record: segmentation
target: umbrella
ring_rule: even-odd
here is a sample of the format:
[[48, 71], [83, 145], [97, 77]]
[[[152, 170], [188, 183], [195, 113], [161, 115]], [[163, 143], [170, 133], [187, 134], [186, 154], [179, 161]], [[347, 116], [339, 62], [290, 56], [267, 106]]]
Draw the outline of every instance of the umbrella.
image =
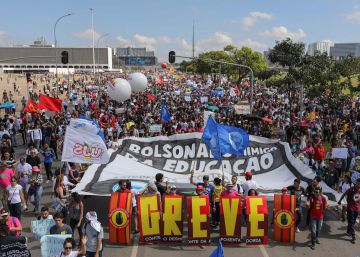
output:
[[262, 120], [265, 122], [272, 123], [272, 120], [271, 119], [267, 117], [263, 117]]
[[245, 120], [254, 121], [261, 121], [262, 119], [260, 116], [251, 114], [247, 114], [249, 115], [245, 115], [244, 118]]
[[216, 106], [212, 106], [211, 105], [207, 106], [208, 109], [212, 111], [217, 111], [220, 109]]

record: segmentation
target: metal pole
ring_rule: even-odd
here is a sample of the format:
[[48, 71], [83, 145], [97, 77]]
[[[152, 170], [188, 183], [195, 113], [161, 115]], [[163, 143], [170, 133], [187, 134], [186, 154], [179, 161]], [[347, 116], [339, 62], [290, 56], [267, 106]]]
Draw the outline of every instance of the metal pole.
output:
[[57, 67], [58, 65], [58, 61], [57, 56], [58, 58], [57, 51], [57, 46], [56, 29], [57, 25], [59, 21], [66, 17], [73, 15], [73, 13], [69, 13], [67, 14], [62, 16], [57, 19], [54, 26], [54, 42], [55, 54], [56, 70], [56, 95], [58, 92], [58, 71]]
[[100, 85], [99, 81], [100, 82], [99, 65], [99, 57], [100, 55], [99, 50], [100, 52], [99, 48], [99, 44], [100, 40], [104, 38], [105, 37], [110, 35], [110, 33], [107, 33], [105, 34], [100, 37], [99, 38], [97, 41], [97, 62], [96, 64], [98, 76], [98, 82]]
[[93, 68], [94, 80], [95, 78], [95, 47], [94, 49], [95, 45], [95, 41], [94, 28], [94, 13], [93, 15], [94, 8], [90, 8], [91, 14], [92, 30], [92, 46]]

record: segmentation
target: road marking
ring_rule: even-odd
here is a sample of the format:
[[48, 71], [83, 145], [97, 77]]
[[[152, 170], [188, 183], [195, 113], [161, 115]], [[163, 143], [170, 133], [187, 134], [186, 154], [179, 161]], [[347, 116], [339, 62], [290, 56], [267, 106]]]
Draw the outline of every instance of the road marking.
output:
[[133, 245], [132, 248], [130, 257], [137, 257], [137, 255], [139, 244], [139, 239], [137, 235], [134, 239]]
[[269, 257], [269, 255], [264, 246], [262, 245], [260, 245], [259, 248], [261, 252], [263, 257]]

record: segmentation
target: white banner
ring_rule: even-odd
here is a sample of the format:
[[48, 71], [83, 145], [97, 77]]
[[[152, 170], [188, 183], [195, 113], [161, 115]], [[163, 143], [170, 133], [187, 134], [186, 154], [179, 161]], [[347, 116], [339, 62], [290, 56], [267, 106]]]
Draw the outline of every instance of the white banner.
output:
[[72, 119], [69, 126], [67, 126], [64, 142], [63, 150], [62, 155], [62, 162], [88, 163], [89, 164], [106, 164], [109, 160], [109, 156], [106, 145], [99, 135], [97, 134], [98, 130], [95, 125], [94, 125], [89, 121], [81, 119]]
[[[209, 149], [201, 140], [202, 133], [188, 133], [167, 137], [163, 136], [148, 138], [126, 138], [121, 141], [121, 147], [116, 151], [111, 151], [111, 157], [109, 163], [105, 165], [92, 165], [87, 171], [81, 181], [73, 191], [90, 195], [109, 195], [113, 187], [117, 184], [119, 179], [130, 179], [133, 183], [146, 185], [147, 181], [153, 181], [156, 174], [160, 172], [164, 174], [164, 180], [176, 185], [181, 190], [194, 190], [190, 184], [190, 172], [194, 170], [194, 179], [201, 182], [203, 175], [209, 175], [212, 182], [215, 177], [221, 177], [224, 171], [225, 181], [230, 181], [232, 175], [236, 175], [240, 184], [244, 181], [244, 172], [251, 170], [254, 178], [263, 193], [270, 193], [279, 192], [283, 187], [292, 185], [295, 178], [300, 178], [303, 182], [309, 182], [316, 175], [309, 167], [293, 157], [288, 144], [260, 137], [250, 136], [250, 144], [244, 153], [244, 157], [225, 155], [221, 161], [214, 159]], [[322, 184], [324, 192], [330, 192], [335, 195], [333, 190]]]

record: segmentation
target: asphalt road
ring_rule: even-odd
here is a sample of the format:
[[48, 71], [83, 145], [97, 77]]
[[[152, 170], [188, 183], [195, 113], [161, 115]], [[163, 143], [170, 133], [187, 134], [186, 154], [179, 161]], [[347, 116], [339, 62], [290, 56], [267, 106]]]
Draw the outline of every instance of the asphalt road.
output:
[[[234, 247], [224, 246], [224, 257], [241, 256], [264, 257], [306, 256], [327, 257], [355, 257], [360, 256], [360, 227], [357, 223], [357, 244], [351, 244], [349, 237], [345, 236], [346, 228], [346, 223], [341, 222], [339, 214], [336, 210], [327, 211], [321, 234], [319, 239], [321, 244], [316, 246], [315, 250], [309, 249], [310, 231], [303, 226], [302, 231], [296, 234], [296, 242], [292, 244], [286, 244], [272, 241], [272, 230], [269, 226], [269, 244], [266, 246], [258, 246], [248, 247], [244, 244], [240, 246]], [[138, 236], [135, 236], [133, 246], [112, 245], [108, 240], [108, 227], [106, 219], [109, 197], [95, 197], [91, 196], [84, 198], [85, 210], [96, 210], [104, 227], [105, 235], [105, 246], [103, 254], [104, 257], [118, 257], [122, 256], [131, 257], [168, 257], [181, 255], [183, 257], [193, 256], [200, 257], [208, 257], [216, 247], [218, 240], [218, 231], [212, 231], [212, 246], [208, 246], [203, 249], [199, 247], [189, 247], [185, 245], [139, 245], [138, 240]], [[40, 243], [30, 234], [30, 221], [35, 219], [35, 215], [31, 212], [23, 213], [22, 225], [24, 229], [22, 234], [28, 237], [28, 246], [33, 256], [40, 257]], [[44, 190], [42, 198], [42, 205], [50, 205], [52, 201], [51, 196], [51, 183], [44, 184]], [[23, 155], [25, 151], [25, 146], [16, 147], [17, 156], [19, 157]], [[242, 235], [246, 235], [246, 228], [242, 226]], [[57, 160], [55, 166], [61, 164]], [[269, 211], [273, 207], [269, 203]], [[79, 237], [76, 231], [75, 238]], [[17, 142], [22, 142], [19, 137]], [[32, 206], [28, 207], [31, 211]]]

